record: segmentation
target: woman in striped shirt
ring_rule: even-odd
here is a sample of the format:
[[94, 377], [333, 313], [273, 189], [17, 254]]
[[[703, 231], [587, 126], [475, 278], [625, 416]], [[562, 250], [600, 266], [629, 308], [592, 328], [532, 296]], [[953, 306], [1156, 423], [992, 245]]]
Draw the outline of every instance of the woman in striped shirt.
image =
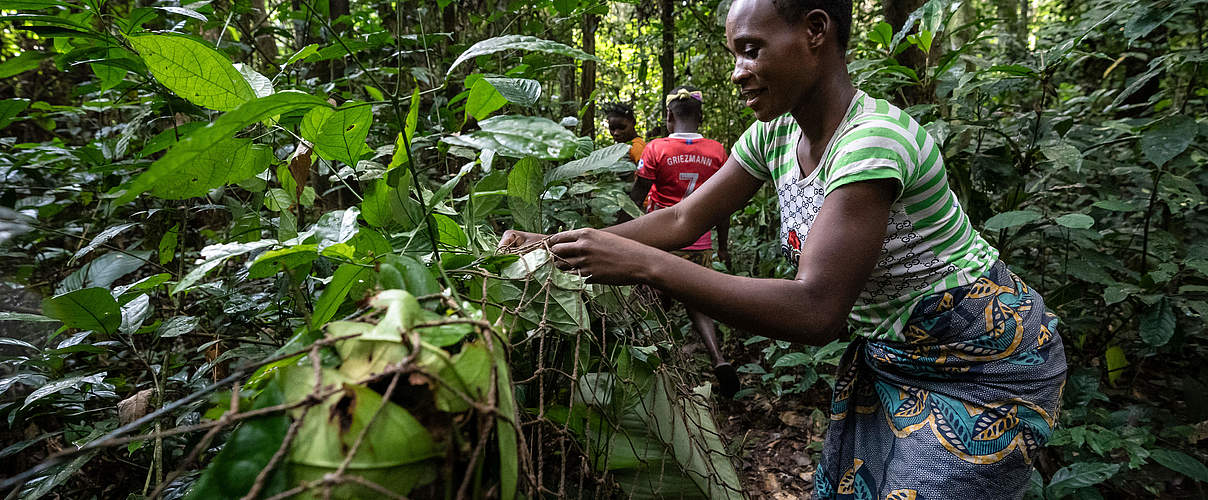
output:
[[[851, 26], [851, 0], [739, 0], [732, 3], [726, 25], [727, 45], [736, 59], [732, 79], [759, 120], [745, 132], [714, 179], [674, 206], [604, 230], [583, 229], [553, 235], [549, 242], [563, 269], [574, 269], [598, 283], [651, 285], [733, 326], [769, 337], [815, 345], [852, 337], [837, 374], [831, 405], [832, 422], [814, 481], [818, 498], [1020, 498], [1032, 474], [1031, 459], [1052, 431], [1067, 370], [1056, 317], [1046, 310], [1042, 298], [998, 261], [998, 251], [977, 234], [949, 186], [939, 146], [916, 121], [891, 104], [855, 90], [846, 71], [845, 54]], [[764, 182], [773, 182], [780, 198], [782, 251], [798, 267], [794, 279], [761, 279], [731, 276], [694, 265], [663, 251], [678, 248], [743, 206]], [[507, 248], [542, 236], [508, 231], [500, 244]]]

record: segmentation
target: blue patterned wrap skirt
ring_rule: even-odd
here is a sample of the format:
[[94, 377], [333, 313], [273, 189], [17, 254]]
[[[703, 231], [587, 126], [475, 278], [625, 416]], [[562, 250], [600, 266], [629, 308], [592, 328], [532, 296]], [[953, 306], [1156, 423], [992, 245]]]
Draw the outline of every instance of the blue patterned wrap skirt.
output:
[[842, 358], [833, 394], [830, 424], [815, 481], [815, 495], [820, 499], [963, 499], [1020, 499], [1031, 477], [1033, 454], [1047, 441], [1054, 427], [1066, 375], [1066, 362], [1062, 341], [1056, 330], [1057, 317], [1045, 309], [1043, 299], [1000, 261], [974, 283], [926, 296], [914, 309], [907, 325], [906, 342], [854, 340]]

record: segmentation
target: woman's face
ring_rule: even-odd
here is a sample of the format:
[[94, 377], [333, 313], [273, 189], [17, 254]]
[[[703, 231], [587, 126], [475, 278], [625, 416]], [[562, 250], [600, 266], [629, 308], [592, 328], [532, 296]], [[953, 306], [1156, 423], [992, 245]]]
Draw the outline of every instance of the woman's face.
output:
[[614, 115], [607, 117], [608, 128], [611, 135], [617, 143], [623, 143], [628, 142], [637, 137], [634, 122], [626, 117]]
[[816, 62], [807, 44], [807, 32], [802, 27], [789, 24], [779, 14], [770, 0], [739, 0], [732, 5], [726, 21], [727, 45], [735, 59], [735, 66], [730, 79], [739, 87], [741, 97], [760, 121], [769, 121], [797, 107], [814, 86]]

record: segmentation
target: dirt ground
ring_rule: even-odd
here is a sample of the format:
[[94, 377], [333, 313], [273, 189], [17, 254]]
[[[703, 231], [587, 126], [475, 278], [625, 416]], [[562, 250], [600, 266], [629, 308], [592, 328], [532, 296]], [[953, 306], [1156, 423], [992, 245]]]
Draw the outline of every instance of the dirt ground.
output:
[[[739, 475], [750, 499], [784, 500], [812, 498], [814, 472], [828, 420], [825, 413], [828, 408], [830, 393], [822, 382], [807, 393], [787, 395], [776, 398], [765, 388], [760, 386], [759, 375], [739, 374], [743, 387], [756, 389], [755, 393], [738, 400], [719, 398], [715, 416], [725, 435], [731, 439], [730, 447], [740, 458]], [[757, 362], [760, 355], [759, 350], [746, 350], [739, 344], [738, 351], [725, 353], [734, 366]]]

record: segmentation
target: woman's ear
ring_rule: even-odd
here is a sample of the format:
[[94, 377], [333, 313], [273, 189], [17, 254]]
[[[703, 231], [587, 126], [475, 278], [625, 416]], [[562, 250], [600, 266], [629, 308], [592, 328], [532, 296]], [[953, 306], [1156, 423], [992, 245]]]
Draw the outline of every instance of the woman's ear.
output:
[[825, 44], [829, 34], [834, 28], [834, 24], [829, 16], [824, 10], [818, 9], [814, 9], [802, 16], [799, 25], [805, 29], [808, 43], [808, 46], [812, 49], [818, 49]]

